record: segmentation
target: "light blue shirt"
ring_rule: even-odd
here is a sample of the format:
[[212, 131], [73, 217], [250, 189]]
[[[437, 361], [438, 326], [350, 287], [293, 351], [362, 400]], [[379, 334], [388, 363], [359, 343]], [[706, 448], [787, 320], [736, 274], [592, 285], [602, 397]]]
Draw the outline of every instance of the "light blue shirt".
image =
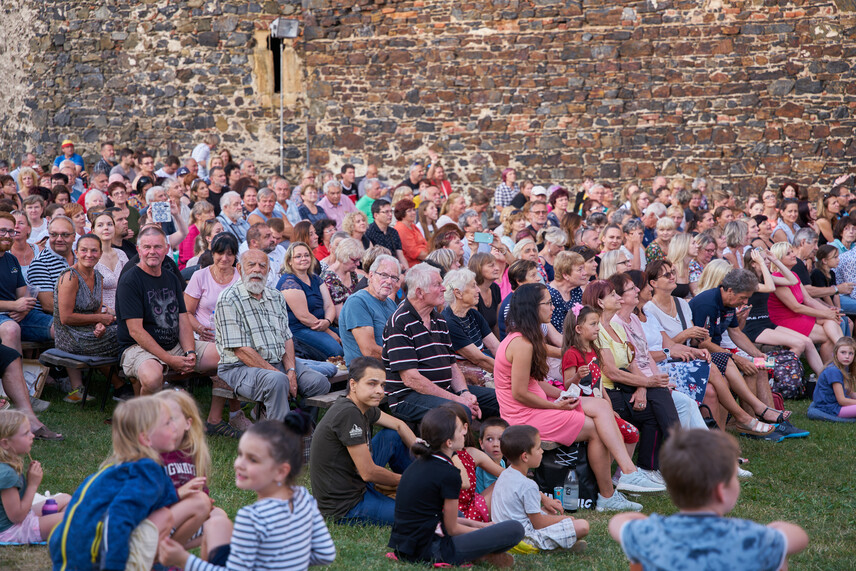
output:
[[395, 311], [397, 306], [393, 299], [388, 298], [382, 301], [371, 295], [367, 289], [363, 289], [350, 296], [345, 302], [339, 315], [339, 331], [342, 342], [346, 364], [350, 364], [351, 360], [363, 355], [353, 335], [353, 329], [360, 327], [373, 327], [375, 341], [379, 347], [384, 345], [382, 336], [385, 325], [389, 318]]

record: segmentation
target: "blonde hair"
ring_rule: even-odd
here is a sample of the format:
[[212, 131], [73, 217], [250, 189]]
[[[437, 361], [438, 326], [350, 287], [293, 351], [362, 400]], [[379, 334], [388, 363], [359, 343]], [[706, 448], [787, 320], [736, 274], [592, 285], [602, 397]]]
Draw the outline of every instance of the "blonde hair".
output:
[[577, 252], [561, 251], [555, 257], [553, 264], [555, 281], [561, 282], [565, 279], [565, 275], [572, 274], [573, 268], [584, 264], [585, 262], [584, 258]]
[[667, 259], [672, 265], [675, 270], [677, 275], [683, 276], [688, 270], [689, 252], [690, 243], [693, 238], [690, 234], [684, 233], [680, 233], [673, 237], [669, 245], [669, 249]]
[[698, 282], [698, 293], [718, 287], [724, 278], [733, 268], [729, 262], [721, 259], [717, 259], [711, 261], [702, 272]]
[[191, 210], [188, 223], [196, 225], [201, 216], [208, 213], [214, 213], [214, 206], [209, 202], [204, 200], [195, 202]]
[[661, 230], [675, 230], [676, 226], [673, 220], [667, 216], [659, 218], [656, 224], [656, 230], [660, 231]]
[[792, 248], [792, 244], [782, 241], [784, 242], [776, 242], [771, 246], [770, 251], [777, 259], [782, 260], [788, 253]]
[[513, 226], [516, 221], [521, 220], [526, 220], [526, 214], [521, 210], [519, 210], [515, 213], [513, 212], [514, 208], [512, 207], [505, 207], [508, 208], [512, 208], [512, 212], [510, 212], [503, 223], [504, 235], [514, 240], [515, 236], [513, 236]]
[[182, 390], [165, 390], [156, 394], [154, 398], [175, 402], [180, 407], [183, 416], [192, 421], [177, 449], [191, 456], [196, 469], [196, 476], [201, 477], [207, 477], [211, 470], [211, 458], [203, 426], [203, 422], [196, 402], [190, 394]]
[[856, 341], [851, 337], [841, 337], [834, 346], [833, 353], [832, 364], [836, 366], [842, 374], [846, 390], [851, 393], [856, 392], [856, 358], [847, 368], [838, 360], [838, 349], [844, 346], [847, 346], [856, 351]]
[[[443, 205], [440, 214], [443, 215], [448, 215], [449, 210], [452, 206], [459, 198], [463, 197], [463, 194], [454, 192], [448, 196], [447, 201]], [[397, 202], [393, 202], [394, 204]]]
[[393, 199], [391, 204], [397, 204], [401, 200], [405, 198], [409, 195], [413, 198], [413, 191], [410, 187], [406, 186], [400, 186], [394, 191], [393, 195]]
[[619, 273], [617, 265], [619, 257], [627, 257], [626, 253], [619, 249], [606, 252], [602, 255], [599, 270], [598, 279], [603, 280], [607, 280], [614, 274]]
[[162, 465], [160, 454], [151, 447], [143, 444], [140, 440], [140, 435], [152, 431], [157, 425], [163, 415], [170, 415], [165, 404], [153, 396], [142, 396], [120, 403], [114, 411], [112, 422], [112, 453], [101, 465], [102, 469], [108, 465], [136, 461], [146, 458], [150, 459]]
[[[16, 434], [27, 419], [25, 414], [16, 410], [5, 410], [0, 412], [0, 439], [11, 438]], [[23, 470], [24, 466], [22, 457], [8, 449], [0, 446], [0, 463], [6, 464], [13, 468], [18, 475], [23, 474]]]
[[357, 218], [362, 217], [367, 223], [367, 216], [361, 211], [356, 211], [347, 214], [344, 218], [342, 222], [342, 230], [346, 232], [350, 235], [354, 232], [354, 227]]
[[365, 252], [361, 242], [353, 238], [348, 237], [341, 240], [335, 249], [334, 253], [335, 259], [341, 263], [347, 262], [349, 259], [356, 258], [361, 258], [364, 256]]
[[540, 240], [546, 244], [546, 242], [563, 247], [561, 248], [567, 247], [568, 241], [568, 234], [563, 229], [553, 226], [549, 226], [549, 227], [541, 229], [538, 234]]

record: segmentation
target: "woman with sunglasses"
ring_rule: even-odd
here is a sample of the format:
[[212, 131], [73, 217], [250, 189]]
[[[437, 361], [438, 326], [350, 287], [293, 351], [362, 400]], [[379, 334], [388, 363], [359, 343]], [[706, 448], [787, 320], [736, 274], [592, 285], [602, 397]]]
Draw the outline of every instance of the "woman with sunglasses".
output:
[[333, 262], [319, 275], [328, 288], [332, 302], [335, 307], [337, 321], [346, 298], [355, 292], [358, 281], [356, 270], [360, 263], [365, 252], [360, 242], [352, 238], [344, 238], [338, 242], [333, 255]]

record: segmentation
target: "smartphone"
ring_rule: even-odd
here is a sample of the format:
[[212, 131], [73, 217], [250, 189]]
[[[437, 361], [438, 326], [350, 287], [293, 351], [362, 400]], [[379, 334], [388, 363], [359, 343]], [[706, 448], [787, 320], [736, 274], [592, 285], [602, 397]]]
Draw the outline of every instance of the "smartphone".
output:
[[168, 201], [162, 202], [153, 202], [150, 206], [152, 209], [152, 220], [156, 223], [172, 222], [172, 216], [170, 210], [170, 205]]
[[495, 238], [492, 233], [482, 232], [474, 232], [474, 241], [477, 243], [482, 243], [489, 244], [493, 243]]

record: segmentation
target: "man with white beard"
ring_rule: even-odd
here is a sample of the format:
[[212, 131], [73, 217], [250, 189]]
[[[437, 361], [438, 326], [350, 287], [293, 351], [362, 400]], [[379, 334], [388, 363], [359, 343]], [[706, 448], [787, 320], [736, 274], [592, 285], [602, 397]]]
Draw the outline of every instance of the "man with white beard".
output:
[[296, 361], [291, 332], [289, 328], [286, 303], [280, 291], [266, 286], [269, 261], [266, 253], [257, 249], [249, 249], [241, 255], [237, 268], [241, 276], [241, 280], [220, 293], [215, 312], [216, 345], [220, 356], [218, 375], [240, 396], [264, 404], [269, 418], [282, 421], [289, 411], [288, 398], [300, 395], [307, 397], [327, 394], [331, 385], [325, 376]]

